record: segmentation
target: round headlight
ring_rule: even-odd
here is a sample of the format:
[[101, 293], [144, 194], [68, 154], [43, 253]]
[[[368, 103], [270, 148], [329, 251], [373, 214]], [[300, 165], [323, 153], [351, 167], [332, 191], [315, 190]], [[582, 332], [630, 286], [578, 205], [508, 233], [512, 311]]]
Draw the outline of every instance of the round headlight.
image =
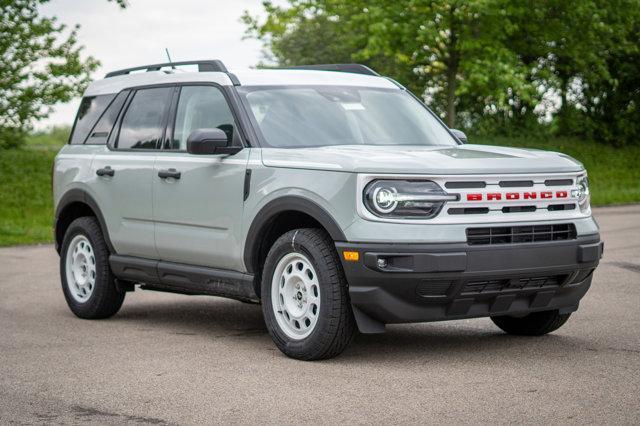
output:
[[423, 180], [380, 179], [372, 181], [365, 187], [363, 197], [364, 204], [369, 212], [379, 217], [418, 219], [428, 219], [437, 215], [446, 201], [453, 201], [458, 199], [458, 195], [448, 194], [433, 181]]
[[385, 214], [392, 212], [396, 208], [398, 204], [397, 199], [396, 201], [397, 189], [394, 187], [376, 187], [373, 192], [373, 207], [379, 212]]
[[581, 211], [585, 211], [589, 209], [590, 195], [588, 176], [584, 175], [576, 178], [576, 184], [577, 188], [572, 191], [574, 196], [578, 198], [578, 204]]

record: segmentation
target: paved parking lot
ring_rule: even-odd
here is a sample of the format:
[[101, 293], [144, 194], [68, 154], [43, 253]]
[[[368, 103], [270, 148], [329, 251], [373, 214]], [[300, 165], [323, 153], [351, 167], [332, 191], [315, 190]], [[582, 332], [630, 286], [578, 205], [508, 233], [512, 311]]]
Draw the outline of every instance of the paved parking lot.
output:
[[557, 333], [539, 338], [510, 337], [501, 333], [488, 319], [388, 327], [386, 335], [359, 336], [340, 358], [324, 362], [306, 363], [287, 359], [272, 344], [264, 326], [259, 307], [217, 298], [183, 296], [141, 291], [129, 294], [120, 313], [108, 321], [77, 320], [65, 305], [59, 282], [57, 256], [51, 245], [0, 249], [0, 424], [96, 423], [181, 424], [221, 422], [422, 423], [499, 423], [522, 422], [617, 423], [636, 424], [640, 423], [640, 205], [596, 210], [605, 242], [605, 257], [579, 310]]

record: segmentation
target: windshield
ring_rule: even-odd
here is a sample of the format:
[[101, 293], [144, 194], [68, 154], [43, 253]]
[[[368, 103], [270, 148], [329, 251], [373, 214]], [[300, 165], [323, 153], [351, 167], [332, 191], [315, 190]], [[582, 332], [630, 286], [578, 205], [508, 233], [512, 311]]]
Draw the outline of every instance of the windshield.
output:
[[342, 145], [387, 145], [454, 146], [458, 144], [442, 124], [420, 103], [403, 90], [360, 87], [315, 86], [289, 86], [285, 87], [243, 87], [238, 89], [249, 107], [268, 146], [285, 148]]

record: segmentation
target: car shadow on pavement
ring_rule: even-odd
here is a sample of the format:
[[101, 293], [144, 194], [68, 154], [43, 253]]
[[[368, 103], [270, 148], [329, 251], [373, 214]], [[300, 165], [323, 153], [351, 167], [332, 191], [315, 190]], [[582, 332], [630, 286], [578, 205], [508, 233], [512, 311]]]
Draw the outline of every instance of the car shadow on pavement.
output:
[[[589, 350], [589, 343], [579, 338], [568, 336], [560, 331], [550, 335], [537, 337], [511, 336], [504, 334], [486, 319], [387, 326], [387, 333], [374, 335], [357, 334], [349, 348], [335, 361], [343, 363], [361, 362], [374, 363], [408, 359], [454, 362], [460, 360], [485, 362], [489, 358], [494, 361], [502, 359], [507, 360], [517, 357], [523, 362], [537, 362], [541, 354], [562, 358], [571, 356], [579, 351]], [[207, 338], [240, 338], [238, 344], [255, 346], [255, 350], [262, 350], [264, 342], [270, 340], [263, 319], [260, 305], [248, 304], [219, 298], [182, 296], [184, 298], [149, 303], [125, 305], [122, 310], [113, 320], [125, 327], [132, 326], [148, 328], [171, 335], [201, 336]]]
[[122, 309], [113, 319], [117, 321], [148, 326], [158, 330], [165, 330], [172, 334], [184, 334], [217, 336], [237, 333], [240, 329], [254, 332], [261, 331], [266, 335], [267, 331], [262, 316], [261, 305], [244, 303], [232, 300], [206, 296], [179, 296], [170, 300], [127, 305], [126, 301]]
[[389, 361], [394, 359], [419, 358], [425, 360], [440, 361], [445, 360], [451, 362], [466, 360], [488, 361], [513, 360], [514, 355], [522, 362], [536, 362], [542, 353], [553, 356], [567, 357], [584, 343], [577, 339], [556, 334], [535, 337], [525, 336], [510, 336], [498, 330], [492, 330], [489, 324], [482, 328], [468, 328], [462, 325], [451, 322], [445, 326], [440, 323], [429, 323], [389, 327], [386, 333], [377, 335], [357, 335], [352, 345], [343, 355], [344, 360], [362, 362], [363, 358], [373, 361]]

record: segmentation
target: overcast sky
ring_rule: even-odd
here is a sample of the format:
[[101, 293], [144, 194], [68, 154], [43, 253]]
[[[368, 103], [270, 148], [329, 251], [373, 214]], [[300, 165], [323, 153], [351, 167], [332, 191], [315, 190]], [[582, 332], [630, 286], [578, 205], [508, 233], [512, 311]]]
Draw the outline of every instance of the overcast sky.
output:
[[[220, 59], [229, 67], [251, 67], [262, 59], [261, 44], [254, 40], [242, 40], [245, 27], [239, 20], [244, 10], [249, 10], [252, 15], [263, 14], [260, 0], [128, 0], [129, 8], [122, 10], [116, 4], [103, 0], [53, 0], [40, 8], [44, 15], [58, 17], [60, 21], [69, 25], [80, 24], [79, 43], [85, 47], [84, 54], [93, 56], [103, 64], [93, 76], [100, 79], [107, 71], [140, 65], [162, 62], [166, 60], [165, 47], [169, 49], [173, 61], [200, 59]], [[38, 123], [37, 128], [53, 125], [71, 124], [79, 103], [78, 99], [71, 103], [57, 106], [55, 111], [48, 119]], [[273, 3], [282, 4], [285, 0], [280, 0]]]

